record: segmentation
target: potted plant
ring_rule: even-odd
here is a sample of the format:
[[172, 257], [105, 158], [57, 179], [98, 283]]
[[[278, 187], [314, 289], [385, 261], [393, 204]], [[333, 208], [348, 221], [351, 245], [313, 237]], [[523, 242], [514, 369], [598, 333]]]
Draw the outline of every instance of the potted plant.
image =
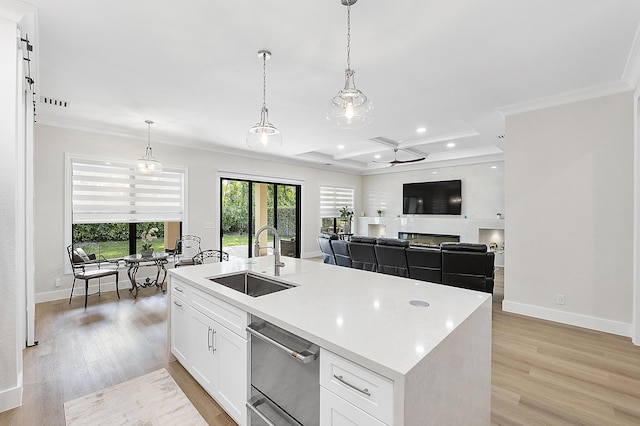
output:
[[354, 213], [352, 210], [349, 210], [348, 206], [344, 206], [339, 210], [340, 214], [340, 218], [344, 221], [343, 233], [347, 234], [351, 233], [351, 223], [352, 217]]
[[383, 211], [384, 210], [378, 209], [377, 212], [378, 216], [381, 217], [382, 217]]
[[158, 232], [158, 228], [153, 227], [148, 230], [143, 231], [141, 235], [142, 247], [141, 253], [142, 257], [150, 257], [153, 255], [153, 251], [152, 242], [157, 239], [156, 232]]

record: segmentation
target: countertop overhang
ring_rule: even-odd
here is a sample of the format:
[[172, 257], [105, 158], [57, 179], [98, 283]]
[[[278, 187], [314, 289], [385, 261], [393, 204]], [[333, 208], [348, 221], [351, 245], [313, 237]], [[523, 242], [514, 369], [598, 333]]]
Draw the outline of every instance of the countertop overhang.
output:
[[[169, 270], [170, 275], [244, 310], [260, 317], [393, 380], [400, 380], [473, 313], [482, 306], [492, 307], [490, 294], [410, 279], [326, 264], [316, 261], [283, 257], [286, 266], [280, 269], [280, 277], [274, 277], [274, 256], [265, 256], [254, 259], [255, 263], [239, 260], [179, 268]], [[294, 288], [254, 298], [216, 283], [209, 279], [242, 271], [249, 271], [294, 285]], [[411, 301], [427, 302], [430, 306], [414, 306]]]

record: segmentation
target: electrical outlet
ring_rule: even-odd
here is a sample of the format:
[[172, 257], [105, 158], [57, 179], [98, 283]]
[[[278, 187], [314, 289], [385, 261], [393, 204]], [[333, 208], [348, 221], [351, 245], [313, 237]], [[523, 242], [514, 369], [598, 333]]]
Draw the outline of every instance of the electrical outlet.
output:
[[564, 305], [565, 303], [565, 296], [561, 294], [557, 294], [556, 297], [556, 304], [560, 305]]
[[55, 278], [54, 281], [55, 287], [60, 287], [60, 278]]

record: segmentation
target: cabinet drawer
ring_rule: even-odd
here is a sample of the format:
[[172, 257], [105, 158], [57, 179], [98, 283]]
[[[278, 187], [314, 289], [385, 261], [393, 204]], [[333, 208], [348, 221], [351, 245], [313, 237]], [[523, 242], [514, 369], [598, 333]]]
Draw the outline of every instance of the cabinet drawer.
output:
[[320, 389], [320, 426], [348, 426], [357, 425], [380, 426], [386, 426], [385, 424], [326, 389], [322, 387]]
[[190, 293], [191, 287], [178, 280], [174, 278], [171, 278], [169, 283], [170, 287], [171, 295], [172, 298], [178, 298], [184, 301], [189, 301], [190, 297]]
[[190, 296], [191, 298], [190, 302], [193, 307], [221, 324], [233, 332], [246, 339], [247, 337], [246, 327], [248, 324], [248, 315], [245, 311], [200, 290], [196, 288], [191, 288]]
[[350, 403], [370, 414], [390, 426], [393, 420], [393, 381], [341, 357], [329, 351], [322, 349], [320, 359], [320, 385], [334, 393]]

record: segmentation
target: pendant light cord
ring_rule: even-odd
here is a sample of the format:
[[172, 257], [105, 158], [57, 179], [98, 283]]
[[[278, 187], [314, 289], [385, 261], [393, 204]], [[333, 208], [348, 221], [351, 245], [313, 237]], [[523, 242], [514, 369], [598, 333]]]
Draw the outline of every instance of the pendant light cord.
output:
[[266, 108], [266, 58], [267, 54], [265, 51], [263, 54], [263, 108]]
[[151, 148], [150, 145], [150, 132], [151, 122], [149, 121], [147, 121], [148, 127], [148, 144], [147, 148], [149, 149]]
[[350, 46], [351, 38], [350, 33], [351, 27], [350, 20], [351, 10], [350, 8], [351, 4], [350, 0], [347, 0], [347, 53], [347, 69], [351, 69], [350, 64]]

